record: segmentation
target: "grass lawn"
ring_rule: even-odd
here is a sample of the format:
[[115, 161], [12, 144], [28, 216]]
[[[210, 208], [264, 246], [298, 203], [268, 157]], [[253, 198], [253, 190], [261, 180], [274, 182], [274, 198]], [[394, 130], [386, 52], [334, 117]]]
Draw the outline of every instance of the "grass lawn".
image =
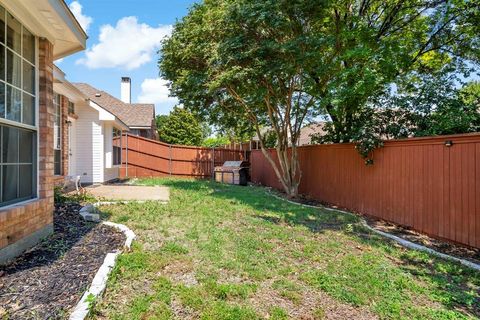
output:
[[94, 307], [94, 319], [289, 319], [368, 319], [372, 318], [395, 319], [452, 319], [475, 318], [480, 316], [480, 274], [460, 265], [435, 258], [427, 254], [404, 249], [362, 228], [356, 216], [293, 205], [268, 195], [263, 188], [228, 186], [206, 181], [170, 179], [149, 179], [140, 182], [147, 185], [163, 185], [171, 187], [171, 202], [165, 205], [153, 202], [107, 206], [101, 208], [107, 219], [128, 225], [139, 236], [131, 253], [122, 255], [112, 273], [104, 299]]

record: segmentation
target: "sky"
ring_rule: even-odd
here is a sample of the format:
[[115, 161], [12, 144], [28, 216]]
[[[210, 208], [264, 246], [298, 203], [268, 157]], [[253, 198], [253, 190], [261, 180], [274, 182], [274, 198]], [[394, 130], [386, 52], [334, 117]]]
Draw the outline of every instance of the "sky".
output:
[[87, 50], [75, 54], [55, 62], [66, 74], [67, 79], [71, 82], [84, 82], [120, 98], [120, 81], [123, 76], [130, 77], [132, 81], [132, 103], [156, 103], [156, 114], [167, 114], [177, 102], [175, 98], [169, 97], [169, 92], [165, 80], [160, 78], [157, 63], [159, 57], [157, 53], [160, 47], [160, 41], [169, 35], [176, 20], [186, 15], [190, 6], [196, 1], [192, 0], [78, 0], [74, 1], [66, 0], [68, 5], [88, 35]]
[[[189, 8], [196, 0], [66, 0], [72, 11], [89, 36], [86, 50], [55, 62], [66, 74], [67, 79], [71, 82], [84, 82], [120, 98], [120, 78], [126, 76], [132, 79], [132, 103], [155, 103], [157, 114], [168, 114], [178, 100], [170, 96], [166, 81], [160, 78], [157, 64], [160, 41], [169, 35], [176, 20], [186, 15]], [[479, 76], [473, 76], [472, 79], [478, 80]]]

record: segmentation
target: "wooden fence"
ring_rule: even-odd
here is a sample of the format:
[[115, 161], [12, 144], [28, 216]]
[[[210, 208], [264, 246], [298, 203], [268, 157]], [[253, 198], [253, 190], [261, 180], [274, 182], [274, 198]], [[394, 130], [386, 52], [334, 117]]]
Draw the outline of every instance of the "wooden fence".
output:
[[122, 152], [120, 174], [121, 178], [128, 177], [146, 177], [167, 176], [171, 175], [176, 176], [184, 176], [204, 178], [212, 176], [214, 167], [221, 165], [228, 160], [241, 160], [248, 161], [250, 152], [245, 150], [233, 150], [173, 145], [167, 144], [137, 136], [127, 134], [122, 136], [121, 146]]
[[[432, 236], [480, 248], [480, 134], [471, 134], [399, 140], [385, 142], [385, 146], [374, 151], [374, 165], [366, 166], [352, 144], [339, 144], [299, 147], [299, 156], [302, 173], [300, 192], [320, 201], [379, 218], [412, 228]], [[260, 151], [251, 151], [251, 173], [252, 181], [281, 189], [280, 184], [269, 164]], [[274, 150], [269, 151], [274, 154]]]

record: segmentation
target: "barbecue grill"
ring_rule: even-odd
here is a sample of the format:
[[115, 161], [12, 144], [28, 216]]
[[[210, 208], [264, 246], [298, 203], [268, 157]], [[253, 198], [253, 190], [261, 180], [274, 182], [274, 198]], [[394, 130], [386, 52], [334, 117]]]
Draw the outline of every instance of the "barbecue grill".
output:
[[226, 161], [222, 166], [218, 166], [214, 168], [215, 181], [223, 183], [238, 185], [243, 185], [243, 186], [247, 185], [248, 179], [248, 163], [244, 161]]

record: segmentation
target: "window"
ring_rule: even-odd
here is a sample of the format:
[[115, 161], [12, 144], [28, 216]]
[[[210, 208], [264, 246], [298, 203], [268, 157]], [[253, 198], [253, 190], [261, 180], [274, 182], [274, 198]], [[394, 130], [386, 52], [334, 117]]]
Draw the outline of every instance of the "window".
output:
[[54, 94], [54, 104], [53, 102], [54, 108], [54, 175], [62, 175], [61, 165], [62, 161], [61, 160], [61, 96], [57, 94]]
[[37, 73], [36, 60], [36, 38], [12, 15], [0, 6], [0, 207], [37, 197], [37, 133], [38, 129], [36, 123], [36, 77]]
[[115, 128], [113, 128], [113, 135], [112, 133], [113, 139], [113, 165], [120, 165], [121, 163], [121, 150], [122, 152], [121, 143], [121, 131]]
[[68, 114], [75, 114], [75, 106], [73, 102], [69, 101], [68, 104]]
[[36, 133], [32, 131], [14, 127], [1, 125], [0, 132], [2, 148], [0, 177], [2, 190], [1, 195], [1, 204], [2, 206], [17, 202], [34, 198], [36, 195]]

